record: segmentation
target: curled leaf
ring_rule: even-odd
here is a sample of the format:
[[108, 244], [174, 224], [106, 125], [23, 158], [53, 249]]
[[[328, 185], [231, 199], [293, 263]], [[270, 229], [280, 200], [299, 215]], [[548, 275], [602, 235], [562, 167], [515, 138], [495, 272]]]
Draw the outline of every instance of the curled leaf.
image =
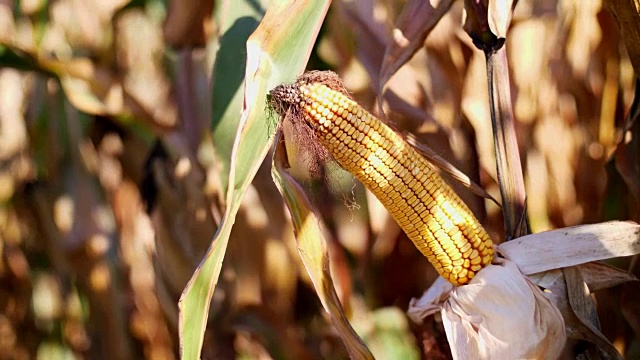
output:
[[514, 0], [509, 0], [505, 1], [500, 0], [489, 1], [488, 8], [488, 14], [487, 14], [489, 26], [492, 32], [499, 38], [506, 38], [507, 30], [511, 21], [514, 5], [515, 7]]
[[522, 272], [527, 275], [560, 268], [578, 265], [594, 261], [633, 255], [640, 253], [640, 226], [634, 223], [613, 221], [613, 222], [585, 225], [559, 229], [525, 236], [499, 245], [499, 251], [507, 258], [516, 263]]

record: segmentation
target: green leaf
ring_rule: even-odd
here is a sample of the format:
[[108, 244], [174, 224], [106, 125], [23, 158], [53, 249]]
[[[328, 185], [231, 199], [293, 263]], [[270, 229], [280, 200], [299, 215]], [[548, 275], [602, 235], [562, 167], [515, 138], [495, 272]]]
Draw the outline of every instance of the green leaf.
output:
[[206, 255], [184, 290], [179, 303], [180, 316], [179, 327], [182, 359], [198, 359], [201, 350], [211, 299], [219, 276], [233, 223], [246, 189], [251, 182], [268, 151], [276, 130], [276, 119], [268, 117], [266, 113], [266, 96], [268, 91], [280, 83], [292, 81], [297, 75], [303, 71], [329, 5], [330, 1], [297, 0], [271, 2], [262, 21], [256, 30], [249, 38], [246, 44], [247, 57], [244, 84], [243, 109], [237, 108], [240, 119], [231, 157], [227, 196], [227, 206], [219, 228]]
[[246, 60], [246, 44], [251, 34], [255, 31], [264, 15], [264, 10], [256, 2], [246, 1], [227, 1], [216, 6], [215, 18], [221, 27], [221, 37], [219, 41], [212, 76], [211, 123], [212, 136], [218, 161], [221, 165], [220, 169], [221, 189], [222, 193], [226, 193], [228, 184], [228, 176], [231, 159], [231, 154], [240, 118], [243, 96], [243, 84], [245, 76]]

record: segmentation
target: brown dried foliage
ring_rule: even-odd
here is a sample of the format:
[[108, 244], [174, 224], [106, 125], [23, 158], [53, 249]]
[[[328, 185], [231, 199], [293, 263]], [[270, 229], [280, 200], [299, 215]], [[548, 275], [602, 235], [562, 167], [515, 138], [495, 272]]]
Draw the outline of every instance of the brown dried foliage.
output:
[[[124, 1], [83, 2], [64, 0], [52, 2], [0, 1], [0, 60], [21, 59], [0, 69], [0, 358], [24, 359], [63, 353], [79, 358], [177, 358], [177, 299], [216, 230], [223, 209], [214, 146], [199, 131], [209, 127], [208, 75], [212, 67], [200, 46], [219, 35], [208, 13], [211, 1], [193, 1], [183, 10], [171, 3], [167, 20], [157, 17], [164, 2], [152, 0], [146, 9]], [[638, 188], [638, 106], [630, 107], [637, 92], [637, 46], [628, 27], [619, 30], [620, 24], [637, 15], [625, 13], [621, 1], [518, 1], [506, 41], [516, 131], [527, 193], [527, 208], [533, 232], [612, 219], [639, 221]], [[336, 76], [327, 79], [402, 132], [408, 132], [481, 185], [490, 195], [499, 198], [487, 96], [484, 56], [461, 29], [462, 2], [454, 2], [433, 28], [412, 23], [421, 17], [401, 16], [405, 1], [334, 1], [309, 68], [332, 68], [345, 83], [340, 85]], [[328, 325], [298, 256], [291, 224], [265, 165], [257, 175], [238, 216], [216, 293], [202, 356], [206, 358], [233, 358], [241, 355], [304, 358], [344, 358], [347, 353]], [[411, 298], [417, 296], [434, 280], [436, 273], [392, 222], [379, 203], [329, 162], [319, 161], [316, 166], [326, 179], [308, 177], [308, 164], [291, 154], [292, 173], [309, 182], [330, 232], [334, 277], [369, 347], [382, 358], [396, 350], [407, 358], [425, 352], [441, 359], [448, 354], [438, 323], [411, 329], [402, 314]], [[595, 292], [602, 332], [628, 358], [638, 357], [640, 325], [636, 283]], [[505, 239], [501, 209], [453, 181], [452, 186], [485, 225], [493, 239]], [[403, 66], [393, 62], [392, 74], [380, 72], [387, 51], [397, 59], [411, 58]], [[408, 57], [398, 50], [398, 29], [411, 35]], [[621, 259], [609, 264], [639, 272], [636, 259]], [[352, 194], [360, 209], [345, 209], [343, 196]], [[308, 134], [298, 132], [296, 144], [313, 144]], [[162, 151], [148, 161], [155, 142]], [[290, 127], [304, 128], [292, 116]], [[323, 150], [312, 148], [305, 151], [316, 156]], [[198, 14], [197, 21], [184, 22], [191, 14]], [[146, 183], [141, 195], [133, 185]]]

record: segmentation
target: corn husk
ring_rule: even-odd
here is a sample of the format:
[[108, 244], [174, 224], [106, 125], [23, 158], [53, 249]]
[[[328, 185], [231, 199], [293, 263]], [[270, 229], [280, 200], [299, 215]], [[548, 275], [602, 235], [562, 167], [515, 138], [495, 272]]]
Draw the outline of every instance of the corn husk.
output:
[[[593, 268], [593, 261], [640, 253], [640, 226], [630, 222], [610, 222], [560, 229], [527, 236], [498, 246], [498, 252], [506, 256], [496, 258], [492, 264], [479, 272], [468, 285], [455, 288], [440, 277], [419, 299], [413, 299], [408, 310], [409, 318], [418, 323], [427, 316], [440, 313], [454, 359], [519, 359], [536, 358], [553, 359], [559, 356], [566, 342], [565, 319], [572, 309], [558, 310], [565, 304], [572, 304], [566, 293], [557, 291], [558, 287], [544, 287], [545, 274], [555, 274], [554, 279], [564, 276], [559, 268], [578, 269], [583, 265], [587, 271], [583, 272], [586, 292], [620, 283], [620, 271], [606, 271], [606, 267], [597, 267], [616, 279], [609, 282], [599, 276], [596, 287], [590, 284], [589, 269]], [[630, 275], [626, 280], [634, 279]]]

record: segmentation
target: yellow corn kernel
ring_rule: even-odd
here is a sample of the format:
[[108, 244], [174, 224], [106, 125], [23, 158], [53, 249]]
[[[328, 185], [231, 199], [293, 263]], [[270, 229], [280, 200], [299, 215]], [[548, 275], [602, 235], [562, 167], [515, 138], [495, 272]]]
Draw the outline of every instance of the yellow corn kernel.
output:
[[278, 109], [283, 109], [285, 105], [297, 107], [301, 115], [316, 134], [318, 140], [338, 162], [343, 167], [359, 179], [383, 204], [415, 245], [434, 266], [440, 275], [456, 285], [463, 285], [469, 282], [481, 268], [491, 263], [494, 251], [491, 239], [469, 209], [437, 173], [431, 164], [391, 129], [342, 93], [317, 82], [299, 82], [292, 85], [283, 85], [271, 91], [271, 97], [280, 102]]

